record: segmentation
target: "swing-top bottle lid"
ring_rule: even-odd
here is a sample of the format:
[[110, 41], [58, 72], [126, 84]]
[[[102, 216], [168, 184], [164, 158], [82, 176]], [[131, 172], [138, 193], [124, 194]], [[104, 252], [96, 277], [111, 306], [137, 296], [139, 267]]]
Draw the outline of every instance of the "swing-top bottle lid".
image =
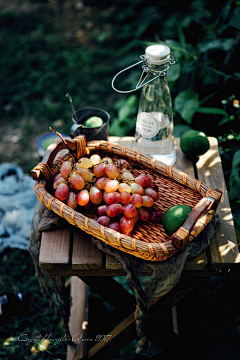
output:
[[170, 60], [170, 49], [168, 46], [160, 44], [155, 44], [157, 45], [152, 45], [146, 48], [145, 53], [145, 59], [146, 59], [148, 63], [158, 65], [168, 63]]

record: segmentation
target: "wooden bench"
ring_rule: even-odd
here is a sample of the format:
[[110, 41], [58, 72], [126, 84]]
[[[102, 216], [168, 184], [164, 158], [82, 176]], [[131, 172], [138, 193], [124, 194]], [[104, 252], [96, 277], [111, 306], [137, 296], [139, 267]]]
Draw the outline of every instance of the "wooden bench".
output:
[[[127, 291], [111, 277], [116, 276], [125, 276], [122, 266], [116, 259], [100, 251], [91, 242], [88, 235], [77, 228], [61, 229], [43, 233], [41, 243], [39, 263], [41, 267], [45, 269], [51, 276], [72, 276], [72, 282], [71, 293], [73, 297], [73, 303], [70, 321], [70, 330], [72, 334], [81, 332], [87, 338], [87, 330], [88, 318], [87, 313], [88, 285], [127, 318], [111, 332], [108, 341], [99, 341], [87, 351], [86, 343], [80, 341], [75, 355], [68, 349], [68, 360], [85, 358], [94, 359], [106, 359], [114, 355], [124, 346], [136, 337], [134, 316], [135, 300]], [[234, 228], [232, 215], [229, 203], [216, 138], [210, 137], [210, 149], [205, 155], [201, 156], [196, 166], [181, 152], [179, 145], [179, 138], [175, 139], [175, 143], [177, 158], [177, 168], [207, 184], [212, 189], [218, 188], [224, 192], [218, 208], [219, 220], [216, 233], [209, 247], [198, 256], [186, 262], [180, 279], [173, 289], [165, 295], [148, 304], [148, 321], [150, 329], [156, 318], [160, 318], [165, 311], [173, 307], [192, 290], [206, 278], [213, 275], [222, 274], [239, 265], [240, 257]], [[135, 140], [131, 137], [111, 137], [110, 141], [132, 148]], [[138, 275], [150, 275], [146, 272]], [[127, 305], [122, 309], [122, 302]], [[79, 308], [75, 307], [78, 302]]]

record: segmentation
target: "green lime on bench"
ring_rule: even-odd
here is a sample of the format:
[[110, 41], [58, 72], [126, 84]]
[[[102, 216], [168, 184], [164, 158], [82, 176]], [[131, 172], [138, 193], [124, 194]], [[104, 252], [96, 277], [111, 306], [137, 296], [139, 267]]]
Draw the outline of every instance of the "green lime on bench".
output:
[[83, 123], [83, 126], [92, 128], [99, 127], [103, 125], [103, 121], [100, 117], [94, 116], [92, 116]]
[[189, 130], [182, 135], [180, 139], [180, 145], [181, 149], [186, 156], [190, 158], [190, 159], [195, 158], [204, 154], [209, 150], [210, 146], [209, 141], [206, 135], [202, 132], [195, 130]]
[[162, 223], [164, 229], [166, 233], [170, 236], [176, 232], [184, 223], [188, 217], [192, 210], [192, 208], [186, 205], [175, 205], [167, 210], [164, 214], [163, 216]]

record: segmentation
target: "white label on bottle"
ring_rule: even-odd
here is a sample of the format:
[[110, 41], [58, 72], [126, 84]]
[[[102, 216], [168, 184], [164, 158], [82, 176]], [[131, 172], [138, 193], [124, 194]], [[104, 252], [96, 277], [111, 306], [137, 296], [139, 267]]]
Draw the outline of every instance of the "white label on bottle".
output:
[[145, 138], [149, 138], [153, 137], [157, 134], [160, 129], [160, 125], [158, 120], [153, 116], [148, 113], [143, 112], [141, 113], [140, 113], [137, 120], [137, 124], [138, 130], [143, 137]]

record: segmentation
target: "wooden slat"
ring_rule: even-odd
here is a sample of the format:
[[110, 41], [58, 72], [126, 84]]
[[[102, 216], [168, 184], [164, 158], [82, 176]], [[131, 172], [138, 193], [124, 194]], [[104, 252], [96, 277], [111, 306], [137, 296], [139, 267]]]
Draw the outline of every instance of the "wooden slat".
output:
[[123, 270], [123, 266], [122, 265], [118, 260], [111, 256], [107, 254], [106, 255], [106, 269], [108, 270], [112, 269], [114, 270], [118, 269]]
[[[135, 326], [135, 322], [134, 313], [133, 313], [127, 318], [113, 330], [108, 334], [112, 336], [110, 336], [107, 342], [102, 341], [93, 346], [89, 351], [88, 356], [89, 359], [96, 360], [108, 359], [115, 355], [120, 349], [137, 337]], [[149, 328], [154, 328], [155, 333], [156, 332], [156, 313], [159, 319], [161, 314], [165, 314], [166, 310], [174, 306], [192, 290], [199, 284], [204, 280], [200, 278], [189, 277], [179, 280], [179, 281], [170, 292], [159, 298], [155, 300], [148, 303], [148, 310], [147, 314], [148, 316]], [[159, 321], [158, 324], [162, 324]]]
[[[193, 164], [191, 160], [187, 158], [181, 150], [180, 147], [180, 138], [175, 138], [175, 146], [177, 162], [176, 164], [177, 168], [189, 175], [195, 177]], [[209, 267], [206, 250], [203, 251], [203, 252], [196, 257], [190, 260], [187, 260], [184, 267], [184, 271], [193, 272], [202, 270], [207, 269], [208, 265]]]
[[91, 270], [96, 269], [94, 270], [102, 269], [102, 252], [98, 250], [96, 246], [91, 242], [91, 236], [79, 229], [75, 229], [74, 234], [73, 246], [72, 255], [72, 269], [77, 270]]
[[89, 310], [88, 303], [89, 289], [87, 285], [81, 280], [77, 277], [73, 276], [75, 277], [71, 277], [71, 290], [72, 304], [69, 323], [69, 327], [70, 333], [74, 342], [76, 343], [77, 347], [75, 352], [69, 345], [67, 351], [67, 360], [80, 359], [86, 359], [88, 351], [87, 350], [87, 341], [81, 341], [81, 339], [88, 339], [88, 314]]
[[69, 267], [70, 255], [70, 229], [59, 229], [52, 231], [47, 231], [42, 233], [40, 252], [39, 261], [40, 267], [47, 269], [52, 269], [55, 265], [63, 267]]
[[199, 179], [213, 189], [217, 188], [224, 192], [220, 203], [218, 207], [219, 219], [216, 235], [210, 244], [211, 265], [213, 268], [220, 269], [229, 267], [240, 262], [240, 257], [234, 227], [233, 219], [229, 202], [223, 174], [220, 155], [219, 155], [217, 139], [213, 137], [209, 138], [211, 146], [210, 150], [200, 158], [196, 165]]

